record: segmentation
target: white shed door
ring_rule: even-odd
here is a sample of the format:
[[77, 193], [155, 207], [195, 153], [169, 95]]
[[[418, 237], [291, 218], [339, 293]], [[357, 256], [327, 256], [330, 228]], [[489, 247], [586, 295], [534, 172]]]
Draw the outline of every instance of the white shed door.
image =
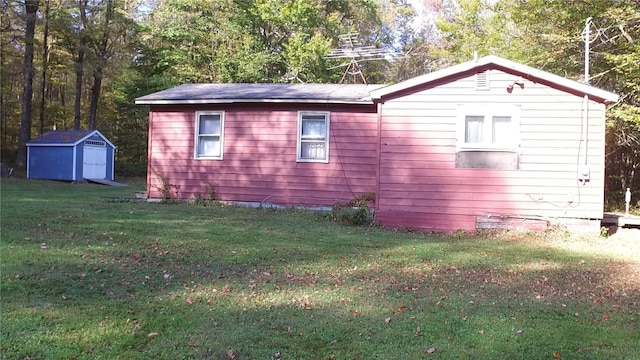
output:
[[85, 144], [84, 148], [83, 173], [83, 178], [88, 179], [106, 179], [107, 154], [106, 143], [103, 147], [92, 143], [99, 143], [93, 140], [91, 145]]

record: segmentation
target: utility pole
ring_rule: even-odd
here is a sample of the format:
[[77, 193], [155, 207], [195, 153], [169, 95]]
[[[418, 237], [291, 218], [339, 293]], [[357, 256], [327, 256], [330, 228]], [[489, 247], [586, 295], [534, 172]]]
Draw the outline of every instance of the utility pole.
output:
[[584, 83], [589, 85], [589, 71], [590, 63], [589, 65], [590, 51], [590, 26], [592, 23], [592, 17], [588, 17], [585, 22], [584, 36], [585, 48], [585, 58], [584, 67], [585, 65], [584, 74]]

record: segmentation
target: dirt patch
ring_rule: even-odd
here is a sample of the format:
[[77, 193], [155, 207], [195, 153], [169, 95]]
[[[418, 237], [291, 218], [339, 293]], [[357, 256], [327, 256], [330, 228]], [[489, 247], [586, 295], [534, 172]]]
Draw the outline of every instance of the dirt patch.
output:
[[613, 227], [609, 227], [609, 234], [608, 238], [612, 239], [631, 240], [636, 240], [640, 242], [640, 229], [636, 228], [629, 228]]

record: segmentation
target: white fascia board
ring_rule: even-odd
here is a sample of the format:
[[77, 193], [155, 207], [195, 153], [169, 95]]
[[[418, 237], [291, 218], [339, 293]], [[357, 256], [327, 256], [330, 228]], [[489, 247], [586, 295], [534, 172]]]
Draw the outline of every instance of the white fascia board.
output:
[[26, 143], [27, 147], [65, 147], [76, 146], [72, 143], [65, 143], [67, 144], [59, 143]]
[[580, 93], [603, 99], [605, 103], [610, 103], [617, 102], [619, 98], [617, 94], [575, 81], [541, 70], [493, 55], [489, 55], [476, 60], [470, 61], [449, 67], [427, 74], [410, 79], [403, 82], [372, 91], [371, 98], [375, 100], [379, 100], [386, 96], [418, 86], [420, 86], [458, 74], [471, 71], [477, 68], [486, 67], [492, 65], [497, 69], [506, 69], [532, 81], [539, 79], [555, 85], [560, 88], [568, 89], [572, 89]]
[[115, 148], [115, 145], [109, 141], [106, 137], [97, 130], [95, 130], [93, 131], [77, 141], [73, 144], [75, 146], [83, 142], [91, 137], [96, 134], [100, 137], [108, 144], [113, 148]]

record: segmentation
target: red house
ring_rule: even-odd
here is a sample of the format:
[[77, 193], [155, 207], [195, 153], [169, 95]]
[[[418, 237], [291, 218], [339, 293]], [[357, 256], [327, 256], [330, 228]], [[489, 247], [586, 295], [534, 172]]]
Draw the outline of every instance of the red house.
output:
[[135, 104], [150, 105], [148, 192], [149, 199], [169, 196], [182, 199], [204, 196], [213, 188], [218, 199], [238, 203], [328, 207], [368, 193], [375, 193], [375, 217], [382, 225], [440, 231], [502, 227], [540, 228], [549, 224], [599, 223], [603, 216], [604, 194], [605, 105], [617, 101], [618, 95], [495, 56], [488, 56], [391, 85], [317, 84], [187, 84], [138, 98]]

